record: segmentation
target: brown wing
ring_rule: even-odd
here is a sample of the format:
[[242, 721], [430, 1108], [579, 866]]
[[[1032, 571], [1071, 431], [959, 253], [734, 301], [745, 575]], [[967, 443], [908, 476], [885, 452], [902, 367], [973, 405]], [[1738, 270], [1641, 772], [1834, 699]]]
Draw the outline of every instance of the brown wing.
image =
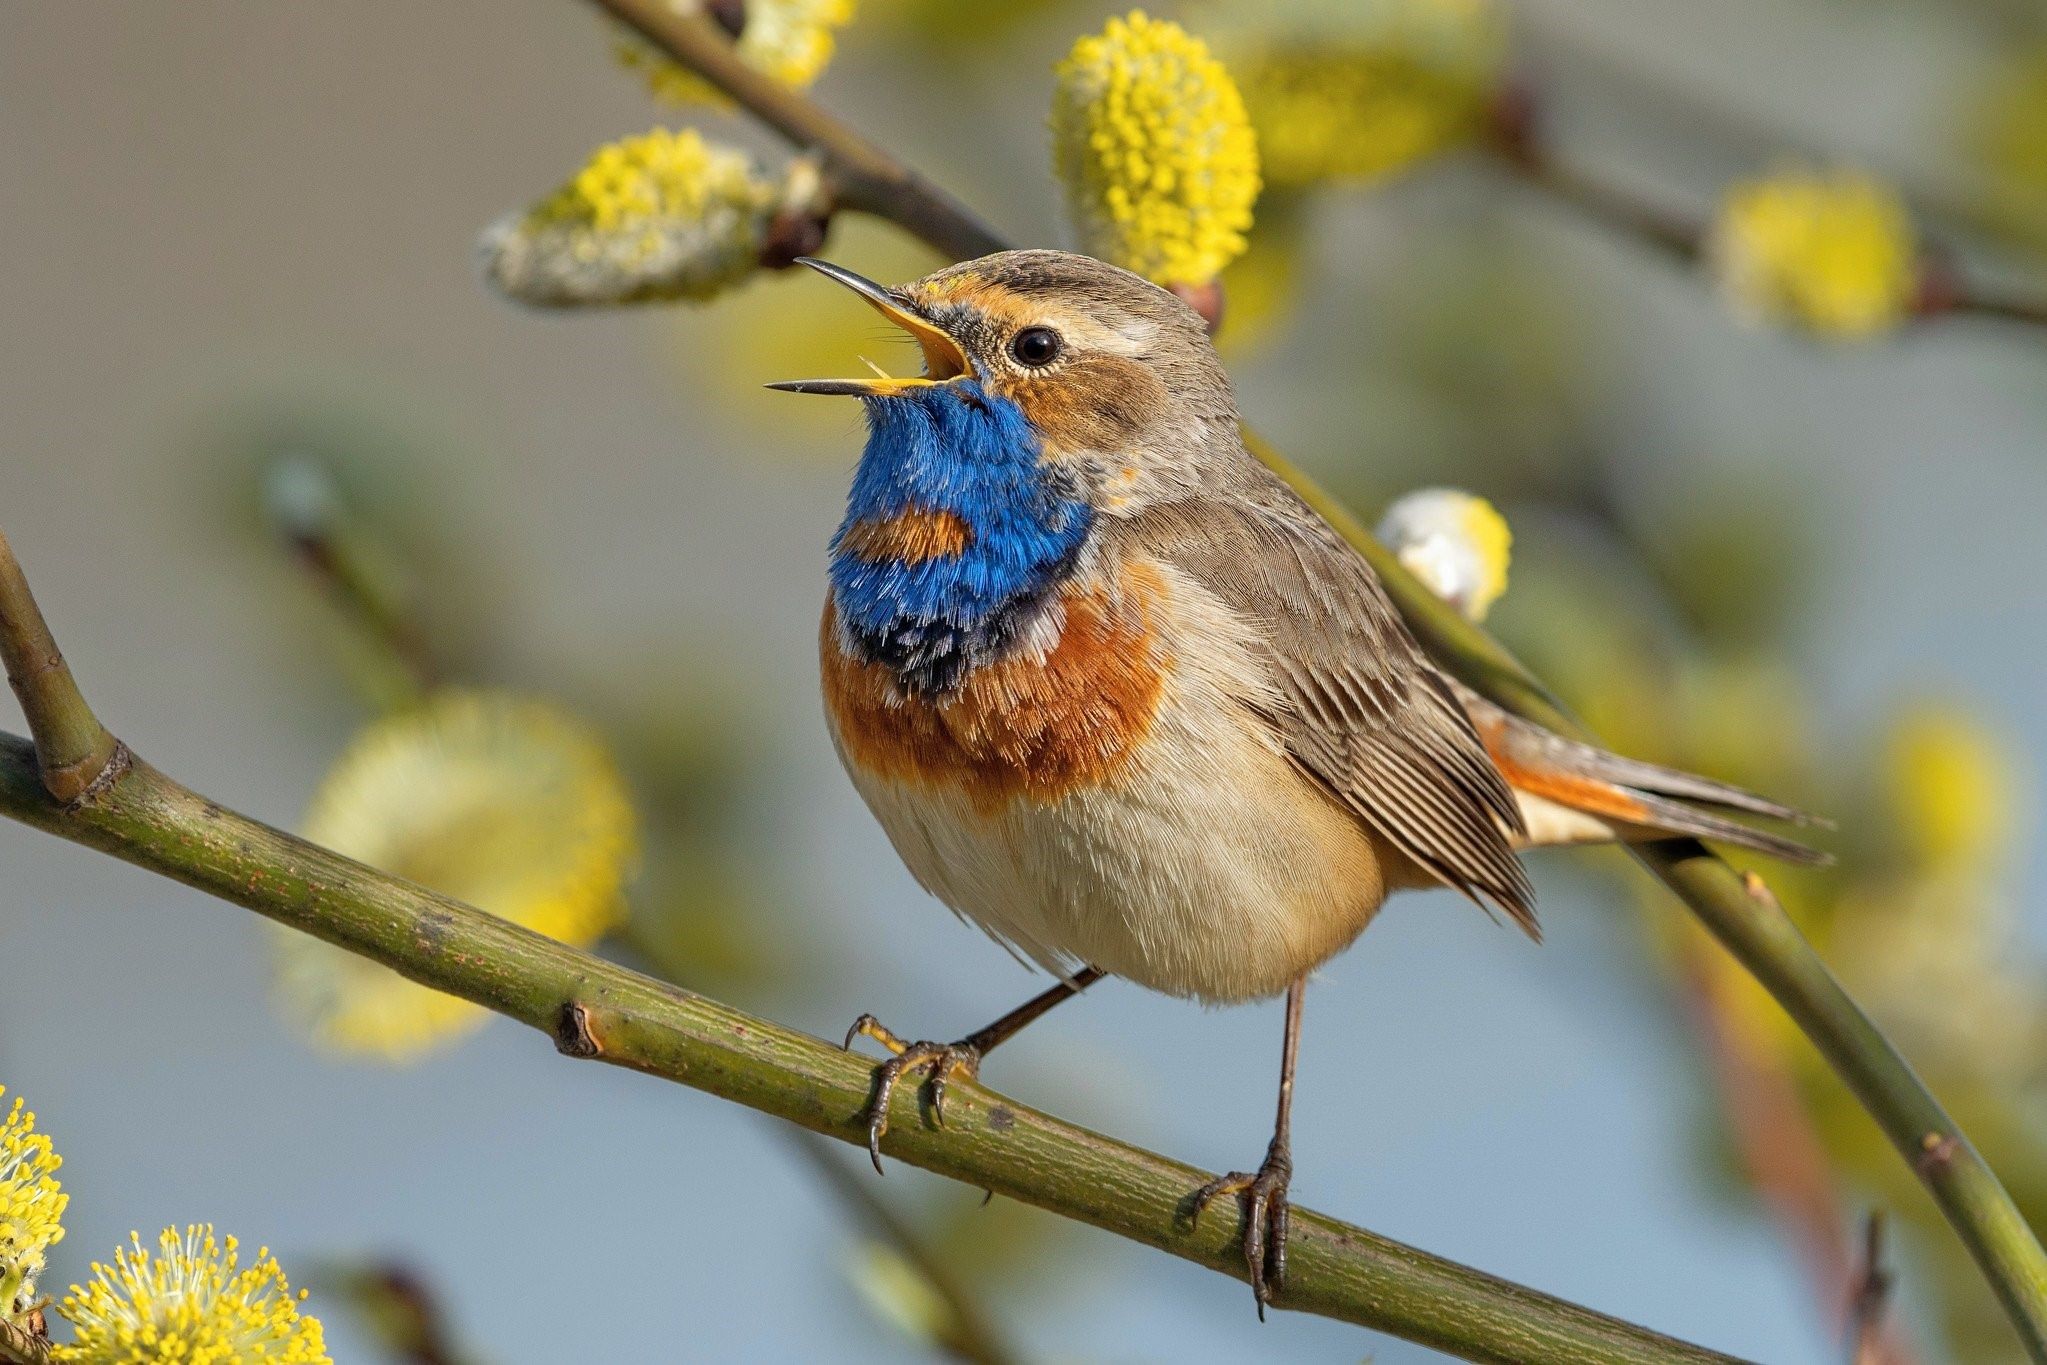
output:
[[1532, 936], [1537, 936], [1532, 887], [1509, 839], [1523, 832], [1518, 806], [1446, 682], [1415, 644], [1371, 567], [1289, 491], [1276, 484], [1245, 493], [1158, 505], [1144, 510], [1127, 529], [1147, 551], [1181, 570], [1257, 626], [1283, 703], [1267, 717], [1295, 761], [1390, 844], [1447, 885], [1498, 905]]

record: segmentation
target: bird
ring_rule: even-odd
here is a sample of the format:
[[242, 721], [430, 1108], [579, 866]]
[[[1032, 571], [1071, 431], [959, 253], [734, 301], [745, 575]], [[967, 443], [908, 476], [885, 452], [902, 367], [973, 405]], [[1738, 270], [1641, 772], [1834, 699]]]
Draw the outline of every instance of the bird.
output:
[[[775, 382], [771, 389], [860, 399], [868, 432], [829, 556], [819, 655], [827, 729], [852, 783], [921, 887], [1057, 983], [986, 1027], [952, 1042], [912, 1041], [865, 1014], [847, 1035], [885, 1048], [865, 1122], [877, 1172], [894, 1088], [921, 1071], [933, 1121], [942, 1124], [947, 1079], [977, 1075], [987, 1053], [1105, 976], [1213, 1006], [1285, 996], [1279, 1098], [1263, 1162], [1189, 1192], [1189, 1221], [1227, 1195], [1238, 1200], [1243, 1261], [1260, 1317], [1284, 1283], [1292, 1166], [1291, 1109], [1308, 978], [1358, 937], [1393, 891], [1448, 886], [1539, 939], [1534, 891], [1519, 854], [1534, 845], [1697, 836], [1804, 862], [1823, 855], [1728, 817], [1730, 811], [1804, 824], [1800, 812], [1728, 785], [1612, 755], [1511, 716], [1447, 674], [1417, 644], [1368, 561], [1247, 449], [1233, 389], [1202, 318], [1175, 294], [1115, 265], [1057, 250], [1014, 250], [960, 263], [892, 288], [815, 257], [799, 262], [852, 291], [917, 343], [921, 374]], [[1440, 514], [1392, 526], [1417, 544], [1440, 530]], [[1408, 561], [1460, 570], [1472, 557], [1436, 548]], [[1449, 576], [1440, 588], [1467, 611], [1477, 599]]]

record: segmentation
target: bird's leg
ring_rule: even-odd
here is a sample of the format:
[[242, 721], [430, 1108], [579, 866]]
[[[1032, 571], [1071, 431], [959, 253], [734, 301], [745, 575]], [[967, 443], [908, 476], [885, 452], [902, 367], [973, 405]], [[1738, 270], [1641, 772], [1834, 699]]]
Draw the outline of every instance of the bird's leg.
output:
[[1288, 1223], [1288, 1193], [1292, 1172], [1290, 1153], [1290, 1117], [1306, 980], [1304, 975], [1288, 988], [1279, 1095], [1274, 1133], [1263, 1163], [1256, 1173], [1234, 1172], [1210, 1182], [1193, 1195], [1192, 1219], [1196, 1221], [1210, 1202], [1227, 1193], [1241, 1197], [1244, 1213], [1242, 1246], [1261, 1321], [1266, 1307], [1284, 1280]]
[[868, 1149], [877, 1173], [882, 1171], [880, 1141], [887, 1131], [889, 1105], [898, 1080], [919, 1067], [929, 1067], [930, 1100], [934, 1119], [943, 1126], [945, 1087], [954, 1073], [975, 1077], [985, 1055], [1062, 1002], [1080, 993], [1106, 974], [1099, 969], [1088, 966], [981, 1029], [953, 1043], [907, 1042], [885, 1028], [873, 1014], [863, 1014], [848, 1032], [844, 1046], [850, 1049], [855, 1037], [866, 1036], [878, 1042], [893, 1055], [877, 1069], [875, 1094], [868, 1112]]

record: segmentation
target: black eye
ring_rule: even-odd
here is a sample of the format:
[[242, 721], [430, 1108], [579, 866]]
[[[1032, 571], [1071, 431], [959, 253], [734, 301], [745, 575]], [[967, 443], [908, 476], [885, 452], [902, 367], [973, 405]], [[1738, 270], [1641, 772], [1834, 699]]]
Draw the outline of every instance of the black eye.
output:
[[1011, 356], [1019, 363], [1028, 367], [1040, 367], [1050, 363], [1060, 355], [1062, 342], [1059, 334], [1051, 328], [1039, 326], [1026, 328], [1017, 333], [1010, 345]]

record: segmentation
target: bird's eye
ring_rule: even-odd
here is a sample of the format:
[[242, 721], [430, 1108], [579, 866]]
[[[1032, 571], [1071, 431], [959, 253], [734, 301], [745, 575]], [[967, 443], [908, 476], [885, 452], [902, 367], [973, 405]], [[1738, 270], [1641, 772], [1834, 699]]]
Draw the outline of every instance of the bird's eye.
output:
[[1017, 333], [1010, 345], [1011, 356], [1019, 363], [1028, 367], [1041, 367], [1052, 362], [1060, 353], [1062, 343], [1059, 334], [1051, 328], [1037, 326], [1025, 328]]

